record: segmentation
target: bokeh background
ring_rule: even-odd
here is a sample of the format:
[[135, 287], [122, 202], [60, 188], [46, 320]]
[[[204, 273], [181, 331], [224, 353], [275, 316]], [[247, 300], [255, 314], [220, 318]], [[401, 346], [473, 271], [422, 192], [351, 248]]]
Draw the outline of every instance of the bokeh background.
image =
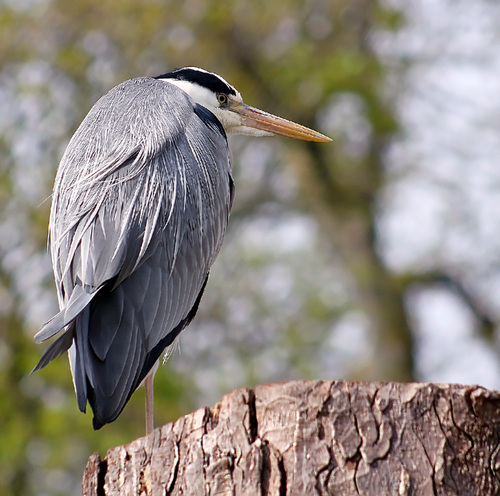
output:
[[94, 433], [90, 416], [78, 412], [66, 359], [62, 357], [38, 374], [28, 375], [44, 349], [32, 343], [32, 336], [57, 310], [46, 239], [51, 189], [57, 165], [69, 138], [93, 103], [108, 89], [128, 78], [158, 74], [189, 64], [217, 72], [238, 88], [248, 103], [310, 126], [333, 137], [332, 144], [318, 145], [277, 138], [231, 138], [237, 195], [225, 243], [213, 270], [197, 319], [182, 335], [180, 349], [156, 375], [156, 421], [159, 426], [203, 405], [211, 405], [231, 389], [266, 382], [307, 378], [453, 382], [476, 383], [492, 388], [500, 387], [498, 324], [500, 313], [500, 3], [486, 0], [403, 1], [335, 0], [185, 0], [0, 0], [0, 494], [5, 495], [77, 495], [86, 458], [93, 452], [128, 442], [144, 434], [143, 391], [139, 389], [118, 421]]

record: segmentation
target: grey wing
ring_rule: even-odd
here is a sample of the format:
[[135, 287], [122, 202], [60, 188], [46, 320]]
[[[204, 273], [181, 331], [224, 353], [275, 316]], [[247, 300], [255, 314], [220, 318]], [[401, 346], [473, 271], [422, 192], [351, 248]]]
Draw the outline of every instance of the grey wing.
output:
[[[224, 132], [213, 115], [168, 82], [140, 78], [123, 84], [98, 102], [75, 135], [62, 161], [56, 182], [51, 217], [51, 249], [61, 310], [36, 336], [39, 341], [49, 338], [65, 327], [65, 333], [51, 346], [39, 364], [43, 366], [73, 343], [70, 352], [70, 361], [80, 410], [85, 411], [87, 399], [93, 408], [95, 428], [115, 419], [161, 353], [194, 316], [211, 266], [221, 246], [232, 201], [232, 182], [227, 144]], [[104, 136], [95, 136], [96, 128], [107, 129]], [[129, 112], [123, 116], [123, 99]]]

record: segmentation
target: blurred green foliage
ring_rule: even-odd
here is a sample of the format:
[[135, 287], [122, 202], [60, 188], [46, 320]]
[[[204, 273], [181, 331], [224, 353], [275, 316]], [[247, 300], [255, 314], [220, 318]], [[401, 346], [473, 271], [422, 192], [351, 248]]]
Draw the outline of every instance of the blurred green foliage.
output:
[[[335, 104], [338, 95], [348, 95], [361, 104], [361, 114], [369, 137], [356, 153], [346, 147], [344, 138], [339, 135], [328, 149], [288, 142], [291, 154], [275, 149], [271, 166], [278, 168], [278, 161], [289, 160], [301, 196], [293, 200], [293, 208], [315, 214], [322, 229], [327, 252], [335, 251], [350, 272], [352, 301], [327, 302], [324, 296], [308, 292], [309, 279], [297, 276], [295, 291], [305, 290], [305, 298], [290, 311], [277, 340], [277, 347], [288, 351], [287, 362], [298, 378], [315, 375], [315, 354], [330, 332], [330, 323], [361, 301], [362, 310], [373, 316], [378, 292], [390, 291], [387, 276], [376, 258], [373, 237], [373, 198], [381, 182], [381, 158], [385, 145], [398, 128], [389, 102], [382, 96], [385, 68], [373, 50], [371, 38], [377, 29], [396, 29], [402, 22], [401, 15], [376, 1], [320, 0], [300, 1], [288, 0], [264, 1], [166, 0], [25, 0], [0, 3], [0, 96], [12, 101], [12, 110], [0, 118], [0, 191], [2, 236], [18, 233], [1, 247], [0, 294], [0, 493], [6, 496], [38, 494], [79, 494], [78, 482], [89, 453], [131, 441], [144, 434], [143, 391], [139, 389], [117, 421], [97, 432], [92, 431], [90, 414], [82, 415], [77, 408], [66, 358], [60, 358], [35, 376], [28, 375], [43, 351], [31, 339], [37, 328], [28, 313], [41, 294], [50, 296], [54, 310], [54, 293], [48, 266], [32, 279], [39, 292], [29, 297], [23, 266], [26, 258], [43, 252], [46, 240], [50, 187], [65, 143], [95, 100], [112, 86], [130, 77], [159, 74], [175, 67], [195, 65], [221, 74], [239, 89], [247, 102], [316, 128], [322, 112]], [[170, 422], [199, 404], [191, 376], [166, 365], [156, 377], [156, 423]], [[237, 355], [249, 386], [263, 377], [252, 363], [252, 342], [237, 348]], [[245, 184], [238, 184], [244, 201], [236, 205], [232, 221], [237, 224], [260, 208], [245, 196]], [[411, 377], [411, 361], [404, 341], [394, 349], [406, 360], [401, 377]], [[254, 253], [246, 260], [256, 273], [269, 256]], [[222, 303], [211, 303], [212, 317], [218, 322], [229, 311]], [[255, 293], [256, 315], [264, 315], [269, 305], [264, 296]], [[18, 176], [35, 178], [30, 190]], [[228, 268], [231, 279], [240, 277], [239, 270]], [[404, 316], [393, 325], [404, 330]], [[50, 317], [46, 309], [34, 315]], [[302, 315], [308, 318], [306, 331]]]

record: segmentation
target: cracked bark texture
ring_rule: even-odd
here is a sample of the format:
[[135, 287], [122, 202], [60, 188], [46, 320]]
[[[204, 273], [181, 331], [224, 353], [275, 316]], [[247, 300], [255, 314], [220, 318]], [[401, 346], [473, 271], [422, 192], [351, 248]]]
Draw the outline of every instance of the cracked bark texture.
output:
[[227, 395], [213, 408], [202, 408], [127, 445], [110, 449], [103, 461], [96, 452], [88, 461], [82, 484], [83, 496], [148, 495], [277, 495], [364, 495], [369, 496], [437, 495], [484, 496], [500, 494], [500, 394], [477, 386], [439, 385], [428, 383], [381, 383], [314, 381], [298, 381], [237, 390]]

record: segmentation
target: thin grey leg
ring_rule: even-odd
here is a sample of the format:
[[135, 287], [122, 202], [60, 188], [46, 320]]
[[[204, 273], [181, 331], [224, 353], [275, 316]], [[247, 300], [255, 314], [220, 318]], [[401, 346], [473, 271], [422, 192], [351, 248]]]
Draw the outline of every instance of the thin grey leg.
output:
[[150, 372], [145, 379], [145, 393], [146, 403], [145, 408], [146, 430], [146, 435], [150, 434], [154, 428], [154, 377], [156, 370], [155, 366]]

